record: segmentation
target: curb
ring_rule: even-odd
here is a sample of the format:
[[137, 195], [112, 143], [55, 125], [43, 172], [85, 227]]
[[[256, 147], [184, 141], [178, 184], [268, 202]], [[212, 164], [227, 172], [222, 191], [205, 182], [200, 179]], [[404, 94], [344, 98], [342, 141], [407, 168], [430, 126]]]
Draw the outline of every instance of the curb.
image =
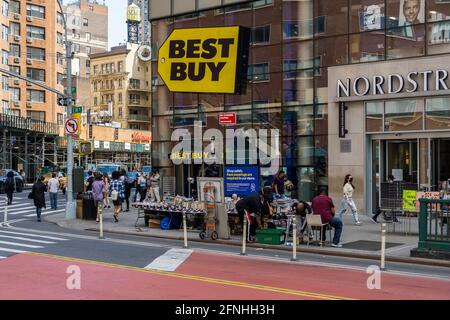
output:
[[[353, 258], [371, 260], [379, 260], [381, 255], [373, 254], [366, 254], [350, 252], [343, 252], [328, 250], [323, 250], [304, 248], [298, 248], [296, 253], [303, 253], [316, 254], [348, 258]], [[390, 262], [414, 264], [438, 267], [450, 267], [450, 261], [421, 258], [411, 257], [406, 257], [386, 256], [386, 262]], [[102, 232], [107, 233], [128, 235], [151, 238], [178, 240], [183, 241], [184, 237], [165, 236], [141, 234], [123, 231], [105, 230]], [[292, 252], [292, 247], [284, 247], [262, 244], [256, 244], [248, 243], [246, 247], [267, 249]], [[188, 241], [208, 243], [212, 243], [235, 246], [241, 246], [241, 242], [237, 241], [215, 240], [188, 239]], [[70, 227], [61, 225], [57, 222], [51, 221], [44, 219], [45, 221], [56, 224], [61, 227], [71, 229]], [[99, 228], [87, 228], [81, 230], [99, 232]]]

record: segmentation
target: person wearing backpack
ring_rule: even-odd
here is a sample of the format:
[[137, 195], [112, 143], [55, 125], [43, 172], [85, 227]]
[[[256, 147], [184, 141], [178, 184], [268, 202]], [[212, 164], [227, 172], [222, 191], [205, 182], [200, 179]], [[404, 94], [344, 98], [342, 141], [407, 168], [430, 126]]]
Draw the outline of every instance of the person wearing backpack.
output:
[[118, 216], [120, 213], [122, 205], [122, 203], [125, 198], [125, 188], [124, 183], [120, 178], [120, 174], [117, 170], [112, 173], [112, 179], [113, 179], [110, 185], [109, 194], [110, 195], [113, 202], [114, 208], [114, 220], [117, 224], [118, 220]]
[[7, 174], [7, 177], [4, 183], [4, 189], [7, 196], [8, 202], [7, 200], [7, 205], [11, 205], [13, 200], [13, 194], [16, 188], [15, 180], [13, 171], [9, 171]]

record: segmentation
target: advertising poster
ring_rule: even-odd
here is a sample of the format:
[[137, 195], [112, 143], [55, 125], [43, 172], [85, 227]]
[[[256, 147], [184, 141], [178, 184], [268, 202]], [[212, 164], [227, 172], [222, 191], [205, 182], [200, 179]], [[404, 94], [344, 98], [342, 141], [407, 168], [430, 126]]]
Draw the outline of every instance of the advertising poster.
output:
[[[423, 198], [432, 199], [440, 199], [440, 192], [417, 192], [416, 197], [416, 210], [420, 210], [420, 203], [419, 199]], [[433, 204], [432, 206], [432, 210], [438, 210], [439, 208], [437, 204]]]
[[245, 196], [259, 191], [259, 168], [256, 166], [234, 166], [232, 167], [225, 167], [224, 179], [225, 189], [225, 195], [229, 196], [235, 193], [239, 196]]
[[416, 201], [417, 191], [415, 190], [403, 190], [402, 203], [402, 209], [405, 211], [415, 211], [416, 209]]

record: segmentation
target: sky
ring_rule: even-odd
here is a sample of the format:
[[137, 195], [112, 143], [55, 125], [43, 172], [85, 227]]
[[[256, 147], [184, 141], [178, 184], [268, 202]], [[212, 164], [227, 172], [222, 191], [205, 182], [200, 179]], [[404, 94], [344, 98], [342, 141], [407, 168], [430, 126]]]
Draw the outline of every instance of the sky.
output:
[[[109, 48], [125, 42], [127, 37], [126, 16], [127, 0], [105, 0], [105, 3], [108, 7], [108, 11], [109, 15], [108, 20], [108, 44]], [[64, 0], [64, 3], [70, 3], [72, 0]], [[103, 0], [98, 0], [99, 3], [103, 3]]]
[[[117, 45], [126, 41], [127, 36], [126, 17], [127, 0], [105, 0], [105, 2], [108, 7], [109, 14], [108, 21], [108, 42], [109, 48]], [[102, 3], [101, 0], [98, 2]]]

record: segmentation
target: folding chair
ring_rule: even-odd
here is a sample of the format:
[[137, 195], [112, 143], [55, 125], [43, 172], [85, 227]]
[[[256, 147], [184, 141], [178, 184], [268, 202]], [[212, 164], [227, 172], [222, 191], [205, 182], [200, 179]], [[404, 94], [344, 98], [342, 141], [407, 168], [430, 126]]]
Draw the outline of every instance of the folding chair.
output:
[[[323, 244], [323, 239], [322, 241], [323, 235], [323, 228], [329, 226], [330, 238], [331, 241], [331, 226], [327, 223], [323, 223], [320, 215], [318, 214], [308, 214], [306, 215], [307, 223], [307, 227], [309, 231], [308, 234], [309, 234], [314, 230], [318, 230], [316, 229], [320, 228], [320, 245], [322, 248]], [[307, 247], [309, 247], [310, 239], [308, 235]]]

